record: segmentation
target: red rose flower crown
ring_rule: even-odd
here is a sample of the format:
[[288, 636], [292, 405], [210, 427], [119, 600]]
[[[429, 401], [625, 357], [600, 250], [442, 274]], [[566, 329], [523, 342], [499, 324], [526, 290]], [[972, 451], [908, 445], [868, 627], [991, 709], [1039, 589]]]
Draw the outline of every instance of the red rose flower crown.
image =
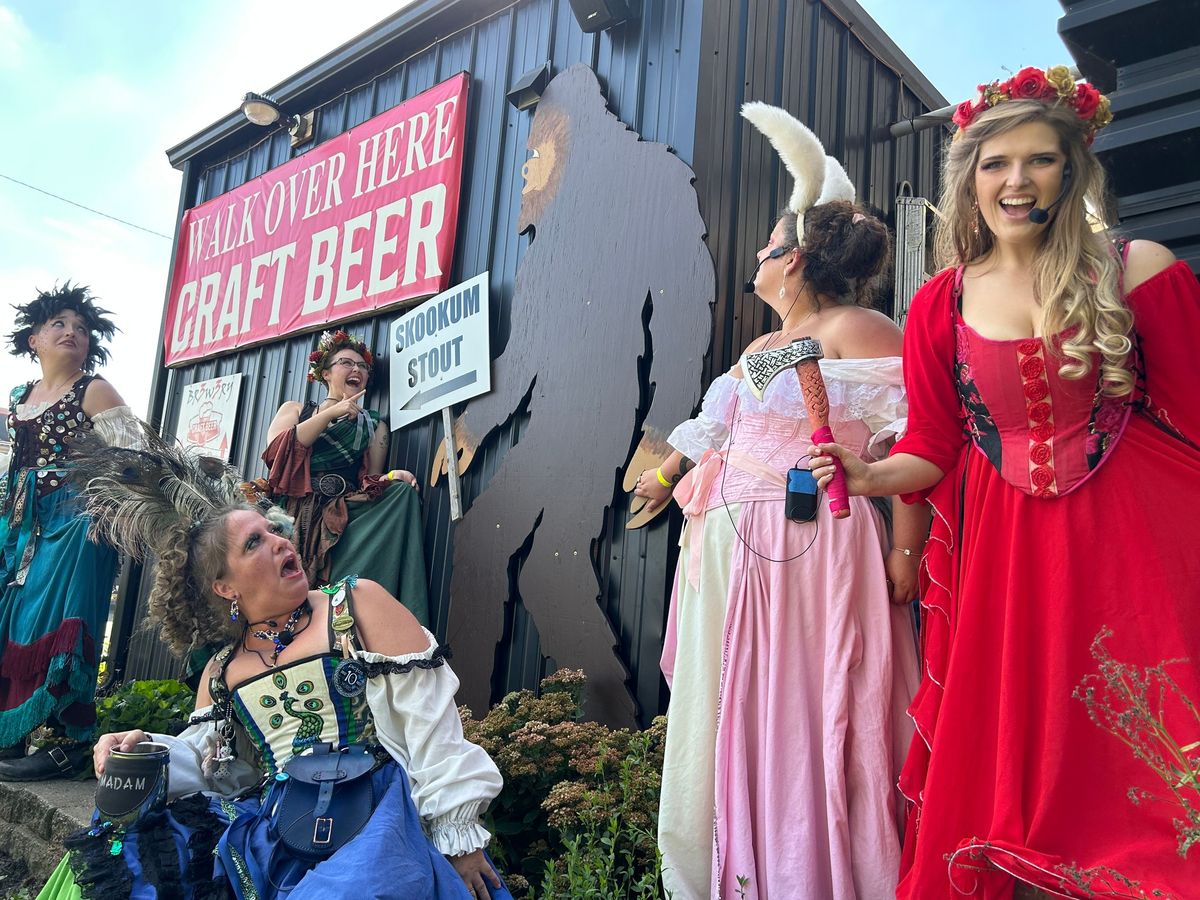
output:
[[976, 99], [961, 102], [952, 117], [959, 130], [953, 135], [957, 139], [982, 112], [1008, 100], [1034, 100], [1049, 105], [1068, 105], [1085, 124], [1086, 140], [1090, 144], [1098, 130], [1112, 122], [1109, 100], [1088, 82], [1076, 83], [1066, 66], [1059, 65], [1043, 70], [1032, 67], [1024, 68], [1006, 82], [998, 80], [979, 86], [979, 94]]
[[321, 380], [321, 373], [327, 366], [329, 357], [343, 349], [350, 349], [358, 353], [368, 365], [374, 366], [373, 355], [365, 343], [350, 336], [346, 331], [340, 329], [322, 333], [315, 350], [308, 355], [309, 368], [307, 380], [313, 382]]

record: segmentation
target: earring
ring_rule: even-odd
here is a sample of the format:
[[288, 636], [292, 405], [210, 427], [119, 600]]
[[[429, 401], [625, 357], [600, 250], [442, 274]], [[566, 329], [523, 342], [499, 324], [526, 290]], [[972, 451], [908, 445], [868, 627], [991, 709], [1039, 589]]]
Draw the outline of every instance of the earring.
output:
[[786, 285], [781, 285], [778, 295], [781, 301], [786, 299]]
[[239, 612], [238, 597], [235, 596], [231, 601], [230, 606], [230, 621], [235, 622], [239, 619]]
[[973, 211], [973, 219], [971, 227], [972, 234], [977, 238], [980, 234], [980, 225], [981, 217], [978, 204], [978, 201], [973, 201], [972, 207]]

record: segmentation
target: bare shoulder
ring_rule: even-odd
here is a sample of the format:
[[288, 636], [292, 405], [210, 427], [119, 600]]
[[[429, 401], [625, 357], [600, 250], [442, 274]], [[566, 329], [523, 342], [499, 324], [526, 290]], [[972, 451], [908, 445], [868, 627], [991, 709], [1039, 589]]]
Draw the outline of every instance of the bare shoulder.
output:
[[[761, 335], [753, 340], [743, 351], [743, 356], [757, 352], [765, 348], [769, 348], [771, 339], [777, 336], [773, 331], [772, 333]], [[739, 357], [726, 373], [735, 378], [740, 379], [744, 376], [741, 369], [741, 357]]]
[[1135, 240], [1129, 243], [1125, 271], [1125, 292], [1130, 292], [1141, 284], [1174, 264], [1176, 257], [1169, 249], [1153, 241]]
[[902, 333], [898, 326], [887, 316], [875, 310], [859, 307], [846, 306], [838, 310], [836, 316], [831, 319], [826, 330], [831, 349], [840, 358], [875, 358], [901, 355]]
[[756, 338], [745, 348], [744, 353], [747, 354], [756, 352], [762, 349], [772, 337], [774, 333], [761, 335]]
[[358, 579], [353, 588], [353, 604], [357, 629], [363, 649], [389, 656], [416, 653], [428, 649], [430, 642], [422, 627], [413, 614], [379, 584], [367, 579]]
[[284, 402], [277, 411], [275, 418], [278, 419], [282, 417], [290, 417], [295, 416], [297, 420], [302, 409], [302, 405], [299, 401], [290, 400]]
[[84, 412], [90, 417], [116, 407], [126, 405], [122, 397], [109, 382], [101, 377], [97, 377], [86, 386], [83, 403]]
[[282, 434], [297, 426], [300, 422], [300, 415], [303, 407], [298, 401], [285, 401], [277, 411], [268, 428], [267, 436], [268, 444], [272, 443]]

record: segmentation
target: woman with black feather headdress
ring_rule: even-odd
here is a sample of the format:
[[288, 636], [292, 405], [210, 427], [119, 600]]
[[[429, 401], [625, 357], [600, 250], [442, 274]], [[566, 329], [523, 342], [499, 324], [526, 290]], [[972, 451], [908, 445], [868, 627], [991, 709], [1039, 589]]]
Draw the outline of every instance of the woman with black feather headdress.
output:
[[[66, 483], [64, 455], [73, 439], [91, 431], [113, 445], [136, 439], [129, 410], [113, 386], [92, 371], [109, 357], [103, 344], [117, 329], [86, 288], [66, 283], [17, 308], [16, 330], [9, 335], [11, 353], [38, 361], [43, 377], [12, 389], [8, 423], [14, 445], [5, 481], [7, 491], [0, 512], [0, 722], [0, 781], [28, 781], [70, 776], [86, 759], [95, 721], [94, 697], [98, 660], [116, 566], [115, 551], [88, 541], [77, 493]], [[43, 724], [49, 733], [36, 751], [26, 756], [28, 736]]]
[[[225, 643], [204, 670], [190, 727], [177, 737], [133, 731], [100, 736], [94, 748], [94, 767], [103, 784], [113, 751], [130, 751], [147, 738], [169, 745], [169, 804], [144, 811], [133, 823], [97, 814], [93, 826], [68, 839], [70, 852], [41, 896], [66, 899], [81, 885], [87, 897], [226, 897], [298, 900], [352, 895], [458, 900], [512, 900], [483, 852], [490, 838], [479, 819], [502, 786], [500, 774], [485, 750], [465, 740], [455, 701], [458, 680], [445, 662], [449, 654], [400, 602], [374, 582], [352, 576], [312, 591], [288, 532], [292, 521], [276, 506], [250, 507], [241, 496], [241, 475], [218, 461], [196, 459], [146, 430], [141, 450], [122, 450], [84, 441], [71, 454], [96, 538], [157, 565], [147, 607], [164, 643], [181, 658], [204, 643]], [[315, 804], [288, 813], [287, 785], [300, 768], [337, 762], [338, 772], [366, 760], [361, 777], [370, 785], [369, 816], [357, 831], [326, 833], [295, 825]], [[333, 784], [328, 817], [349, 813], [344, 782]], [[298, 852], [295, 840], [312, 838], [307, 856]]]

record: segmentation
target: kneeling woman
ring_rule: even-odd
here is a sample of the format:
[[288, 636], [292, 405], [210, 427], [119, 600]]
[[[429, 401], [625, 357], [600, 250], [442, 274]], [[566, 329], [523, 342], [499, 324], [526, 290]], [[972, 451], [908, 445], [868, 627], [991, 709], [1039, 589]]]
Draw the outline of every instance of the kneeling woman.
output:
[[[151, 451], [83, 450], [80, 467], [92, 474], [84, 491], [101, 537], [139, 558], [152, 551], [159, 561], [149, 606], [169, 647], [179, 655], [219, 632], [230, 641], [208, 664], [190, 728], [177, 738], [134, 731], [102, 736], [95, 746], [95, 772], [102, 777], [111, 752], [150, 739], [170, 745], [169, 785], [173, 802], [124, 829], [103, 821], [67, 842], [72, 852], [42, 896], [70, 896], [76, 883], [92, 896], [171, 897], [225, 896], [229, 885], [238, 898], [404, 897], [409, 898], [510, 898], [482, 851], [490, 838], [479, 818], [502, 787], [501, 775], [485, 751], [465, 740], [454, 700], [458, 682], [435, 638], [379, 584], [351, 577], [311, 592], [296, 550], [284, 532], [290, 523], [277, 509], [269, 517], [234, 499], [237, 479], [230, 471], [211, 479], [181, 455], [156, 442]], [[328, 749], [335, 751], [364, 745], [376, 758], [372, 779], [375, 806], [362, 829], [323, 861], [306, 863], [280, 841], [279, 801], [289, 762]]]

